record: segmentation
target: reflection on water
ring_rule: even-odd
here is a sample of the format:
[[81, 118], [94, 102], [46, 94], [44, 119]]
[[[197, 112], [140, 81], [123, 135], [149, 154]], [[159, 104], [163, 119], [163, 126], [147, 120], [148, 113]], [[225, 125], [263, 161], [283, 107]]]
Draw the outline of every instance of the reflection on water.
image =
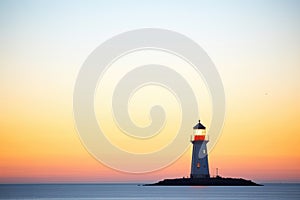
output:
[[9, 185], [0, 185], [0, 199], [51, 199], [55, 198], [64, 199], [296, 199], [300, 199], [300, 184], [266, 184], [262, 187], [256, 186], [218, 186], [214, 187], [200, 186], [140, 186], [137, 184], [11, 184]]

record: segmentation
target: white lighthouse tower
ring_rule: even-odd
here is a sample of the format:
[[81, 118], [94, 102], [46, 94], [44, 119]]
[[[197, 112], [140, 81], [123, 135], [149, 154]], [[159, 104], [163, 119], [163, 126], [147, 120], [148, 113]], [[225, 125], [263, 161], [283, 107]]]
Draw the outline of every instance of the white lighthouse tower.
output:
[[206, 130], [205, 126], [201, 125], [200, 120], [199, 121], [197, 125], [193, 127], [193, 133], [191, 141], [193, 145], [192, 159], [191, 168], [191, 172], [190, 177], [193, 178], [208, 178], [210, 177], [209, 170], [208, 158], [207, 149], [208, 137], [206, 134]]

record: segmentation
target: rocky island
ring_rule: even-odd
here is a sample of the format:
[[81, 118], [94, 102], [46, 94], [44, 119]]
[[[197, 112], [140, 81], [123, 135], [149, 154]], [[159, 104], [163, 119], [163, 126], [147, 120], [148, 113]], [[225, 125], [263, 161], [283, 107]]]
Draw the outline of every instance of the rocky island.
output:
[[247, 180], [240, 178], [225, 178], [218, 176], [219, 177], [207, 178], [183, 178], [171, 179], [167, 179], [151, 184], [146, 184], [143, 186], [263, 186], [251, 181], [252, 180]]

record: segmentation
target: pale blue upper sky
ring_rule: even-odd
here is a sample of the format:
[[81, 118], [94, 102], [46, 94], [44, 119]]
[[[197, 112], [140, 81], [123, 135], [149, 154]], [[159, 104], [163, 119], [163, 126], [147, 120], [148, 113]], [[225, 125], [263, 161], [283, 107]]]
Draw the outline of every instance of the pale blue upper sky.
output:
[[[114, 35], [128, 30], [146, 27], [152, 27], [170, 29], [189, 36], [213, 54], [217, 51], [225, 52], [238, 48], [240, 52], [244, 50], [249, 51], [256, 51], [280, 49], [299, 50], [300, 22], [299, 1], [5, 1], [1, 0], [0, 4], [1, 50], [7, 53], [9, 49], [13, 50], [25, 48], [31, 51], [35, 51], [34, 47], [41, 46], [53, 46], [61, 48], [74, 48], [78, 51], [88, 45], [95, 46]], [[209, 50], [214, 46], [215, 50]]]
[[[213, 60], [218, 68], [226, 87], [233, 88], [235, 83], [231, 80], [241, 81], [246, 89], [251, 84], [260, 84], [252, 90], [262, 87], [264, 91], [275, 90], [279, 87], [287, 88], [300, 86], [298, 79], [300, 69], [299, 65], [300, 39], [300, 21], [300, 1], [178, 1], [24, 1], [2, 1], [0, 3], [0, 45], [1, 82], [11, 88], [15, 76], [19, 83], [26, 82], [25, 74], [30, 80], [38, 78], [52, 84], [52, 79], [54, 75], [61, 78], [61, 85], [68, 81], [69, 88], [73, 84], [77, 73], [82, 63], [93, 49], [107, 39], [115, 35], [129, 30], [148, 27], [170, 29], [186, 35], [201, 45]], [[252, 81], [253, 75], [259, 81]], [[289, 85], [280, 86], [284, 82]], [[269, 86], [270, 82], [275, 85]]]

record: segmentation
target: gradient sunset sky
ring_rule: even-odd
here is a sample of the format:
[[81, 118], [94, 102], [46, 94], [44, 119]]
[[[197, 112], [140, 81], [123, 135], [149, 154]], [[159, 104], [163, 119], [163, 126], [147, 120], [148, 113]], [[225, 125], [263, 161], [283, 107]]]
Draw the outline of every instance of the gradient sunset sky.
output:
[[[190, 172], [191, 148], [182, 155], [176, 162], [161, 170], [144, 174], [133, 174], [120, 172], [106, 167], [90, 155], [83, 146], [76, 131], [73, 115], [73, 91], [76, 78], [82, 64], [91, 52], [100, 44], [113, 36], [130, 30], [142, 28], [160, 28], [172, 30], [184, 34], [199, 44], [206, 51], [217, 67], [225, 89], [226, 101], [226, 119], [221, 137], [209, 156], [211, 175], [215, 175], [215, 167], [219, 168], [220, 175], [224, 176], [241, 177], [262, 182], [300, 182], [300, 22], [300, 1], [280, 0], [258, 1], [104, 1], [12, 1], [0, 0], [0, 157], [0, 183], [55, 182], [133, 182], [154, 181], [165, 178], [188, 176]], [[204, 124], [209, 124], [204, 115]]]

